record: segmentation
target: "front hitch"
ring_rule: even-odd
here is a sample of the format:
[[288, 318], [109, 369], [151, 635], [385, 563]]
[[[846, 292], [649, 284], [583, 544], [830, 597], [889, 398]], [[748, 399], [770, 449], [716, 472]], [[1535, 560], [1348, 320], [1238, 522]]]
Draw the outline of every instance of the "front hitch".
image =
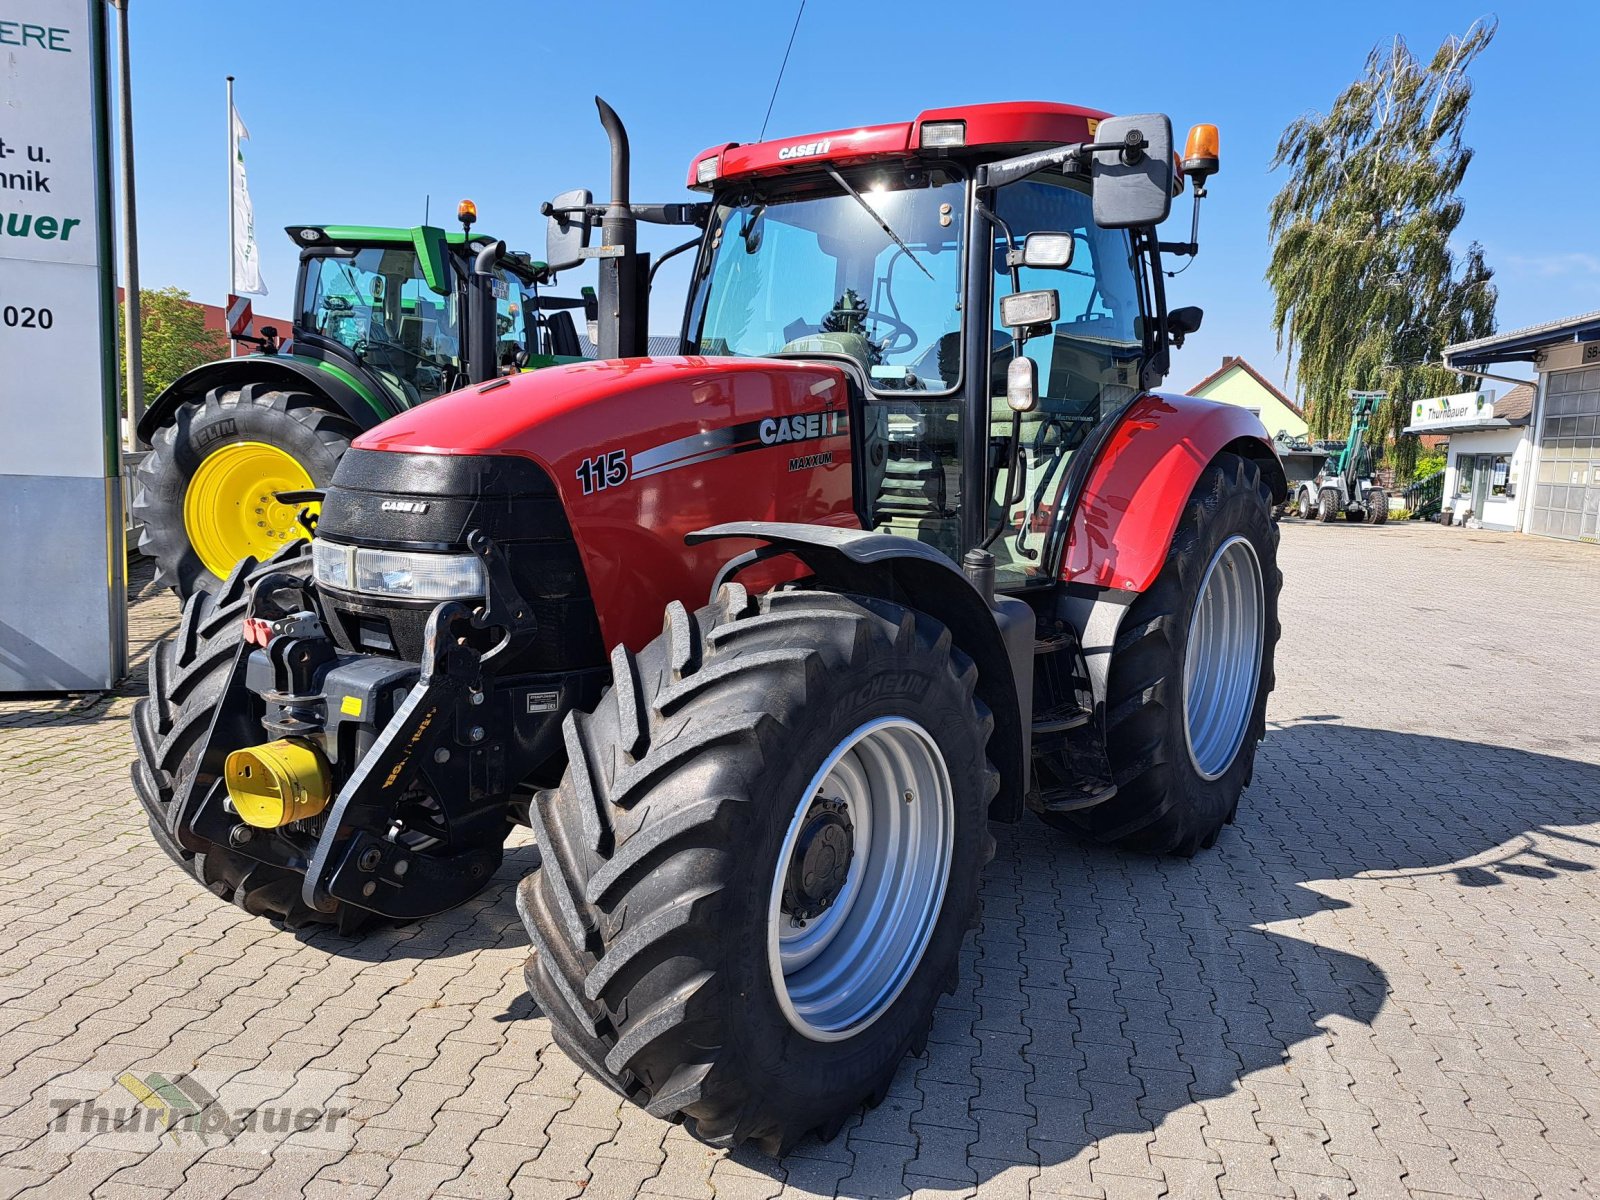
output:
[[[296, 883], [309, 906], [327, 913], [343, 902], [392, 919], [414, 919], [441, 912], [470, 898], [488, 882], [501, 861], [519, 785], [543, 782], [561, 764], [561, 720], [571, 708], [592, 706], [606, 683], [605, 668], [501, 677], [496, 668], [513, 659], [537, 632], [532, 608], [515, 586], [504, 554], [491, 538], [474, 529], [465, 541], [484, 566], [483, 602], [443, 601], [429, 614], [421, 663], [339, 649], [327, 631], [328, 614], [314, 581], [276, 570], [252, 580], [242, 643], [234, 657], [202, 748], [202, 768], [161, 817], [163, 837], [196, 854], [223, 847], [234, 854], [303, 876]], [[331, 768], [322, 796], [321, 763]], [[235, 793], [227, 788], [231, 760]]]

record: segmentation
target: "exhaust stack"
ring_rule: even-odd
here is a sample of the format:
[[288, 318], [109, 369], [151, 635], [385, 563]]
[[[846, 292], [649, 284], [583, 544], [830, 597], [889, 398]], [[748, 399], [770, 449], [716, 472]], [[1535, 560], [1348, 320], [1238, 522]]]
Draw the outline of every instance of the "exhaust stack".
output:
[[637, 221], [630, 208], [630, 151], [627, 133], [616, 111], [597, 95], [595, 101], [611, 147], [611, 197], [601, 222], [602, 252], [599, 256], [598, 320], [598, 350], [600, 359], [640, 357], [647, 355], [648, 301], [648, 262], [637, 251]]

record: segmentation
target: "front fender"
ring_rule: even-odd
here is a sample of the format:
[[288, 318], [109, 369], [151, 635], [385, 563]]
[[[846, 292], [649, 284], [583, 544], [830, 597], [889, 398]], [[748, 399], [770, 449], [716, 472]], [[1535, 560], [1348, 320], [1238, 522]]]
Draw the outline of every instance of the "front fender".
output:
[[[753, 540], [801, 560], [829, 590], [867, 594], [925, 612], [947, 626], [956, 645], [978, 666], [976, 692], [995, 718], [989, 751], [1001, 777], [1001, 789], [989, 807], [991, 820], [1016, 821], [1022, 817], [1031, 764], [1026, 730], [1031, 728], [1036, 617], [1030, 606], [1014, 597], [998, 596], [988, 604], [953, 561], [935, 549], [912, 539], [867, 531], [782, 522], [738, 521], [690, 532], [684, 539], [693, 546], [722, 539]], [[735, 558], [725, 569], [725, 575], [745, 564]]]
[[213, 389], [242, 387], [256, 382], [295, 388], [326, 397], [332, 406], [365, 430], [402, 411], [385, 392], [372, 392], [364, 382], [358, 389], [356, 377], [341, 369], [338, 376], [314, 360], [286, 355], [255, 355], [208, 362], [185, 373], [168, 386], [148, 407], [137, 427], [138, 442], [147, 446], [155, 432], [170, 421], [178, 406], [203, 397]]
[[1258, 418], [1243, 408], [1180, 395], [1149, 393], [1133, 402], [1109, 437], [1091, 469], [1071, 519], [1062, 566], [1062, 579], [1070, 583], [1135, 592], [1147, 589], [1161, 569], [1184, 506], [1206, 466], [1224, 451], [1240, 454], [1259, 463], [1278, 504], [1287, 499], [1287, 485], [1271, 441]]

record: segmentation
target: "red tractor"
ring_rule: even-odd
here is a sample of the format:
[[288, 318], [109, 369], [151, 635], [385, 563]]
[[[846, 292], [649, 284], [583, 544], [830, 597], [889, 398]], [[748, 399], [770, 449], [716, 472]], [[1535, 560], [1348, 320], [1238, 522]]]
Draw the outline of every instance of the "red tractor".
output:
[[[137, 706], [135, 781], [158, 841], [217, 895], [285, 923], [420, 919], [467, 900], [492, 878], [514, 821], [532, 826], [540, 862], [517, 891], [533, 949], [526, 978], [561, 1047], [620, 1094], [720, 1145], [751, 1141], [775, 1154], [882, 1096], [903, 1056], [923, 1046], [938, 996], [951, 989], [993, 841], [987, 824], [1037, 813], [1047, 824], [1139, 852], [1195, 854], [1232, 821], [1263, 730], [1278, 631], [1275, 508], [1286, 485], [1264, 428], [1244, 410], [1154, 391], [1200, 311], [1166, 308], [1162, 255], [1197, 250], [1157, 236], [1186, 175], [1200, 193], [1217, 166], [1215, 128], [1198, 126], [1179, 166], [1166, 116], [1115, 117], [1061, 104], [1016, 102], [927, 111], [909, 121], [703, 152], [688, 172], [704, 203], [632, 205], [624, 130], [602, 103], [614, 153], [611, 203], [574, 191], [550, 203], [552, 265], [599, 259], [602, 360], [496, 379], [422, 405], [362, 435], [339, 463], [312, 543], [239, 568], [217, 593], [196, 595], [151, 664], [151, 698]], [[679, 357], [643, 358], [650, 265], [634, 243], [638, 219], [695, 226], [695, 262]]]

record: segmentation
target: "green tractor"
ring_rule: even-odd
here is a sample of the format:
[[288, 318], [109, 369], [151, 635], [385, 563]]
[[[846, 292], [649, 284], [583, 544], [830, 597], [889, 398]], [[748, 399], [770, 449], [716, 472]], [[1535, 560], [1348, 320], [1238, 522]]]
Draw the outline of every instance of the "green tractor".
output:
[[292, 330], [286, 345], [270, 326], [258, 337], [242, 337], [256, 352], [203, 365], [180, 377], [153, 402], [138, 426], [139, 440], [150, 448], [136, 469], [132, 504], [140, 549], [157, 561], [157, 580], [186, 598], [198, 588], [214, 590], [247, 555], [265, 559], [291, 541], [308, 537], [319, 507], [314, 495], [331, 481], [336, 465], [357, 434], [441, 394], [506, 373], [580, 359], [584, 355], [571, 309], [593, 307], [593, 293], [572, 300], [539, 293], [551, 277], [547, 266], [471, 230], [475, 209], [463, 202], [461, 233], [425, 225], [407, 229], [350, 225], [298, 225], [286, 230], [301, 250]]

